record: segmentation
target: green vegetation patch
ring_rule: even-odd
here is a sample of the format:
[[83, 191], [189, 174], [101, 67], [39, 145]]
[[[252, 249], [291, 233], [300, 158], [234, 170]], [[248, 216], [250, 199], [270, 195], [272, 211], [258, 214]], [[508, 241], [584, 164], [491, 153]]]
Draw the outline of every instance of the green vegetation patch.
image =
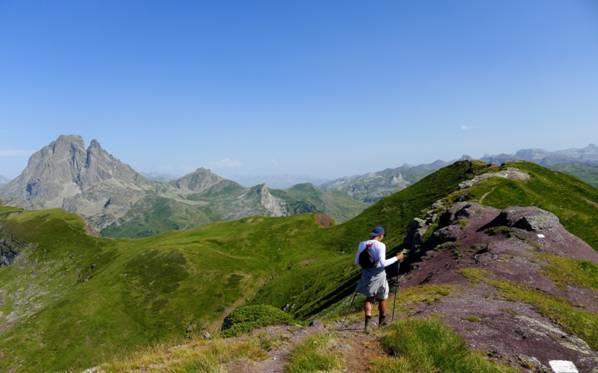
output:
[[333, 351], [334, 336], [328, 334], [319, 334], [308, 337], [294, 348], [290, 356], [289, 362], [285, 370], [288, 373], [329, 372], [327, 371], [340, 370], [343, 366], [342, 355], [338, 352]]
[[231, 313], [225, 320], [226, 327], [222, 333], [225, 336], [233, 336], [249, 332], [257, 328], [271, 325], [282, 324], [293, 324], [295, 321], [292, 315], [270, 305], [251, 305], [238, 308]]
[[482, 320], [479, 316], [473, 315], [469, 315], [464, 317], [463, 316], [463, 320], [465, 320], [471, 322], [481, 322]]
[[373, 362], [373, 371], [381, 373], [393, 372], [410, 373], [458, 372], [465, 373], [516, 372], [516, 370], [503, 365], [498, 364], [487, 359], [480, 353], [470, 350], [462, 338], [436, 318], [427, 319], [412, 319], [401, 321], [389, 327], [389, 331], [382, 339], [383, 346], [397, 357], [380, 359]]
[[534, 306], [538, 312], [560, 325], [568, 332], [576, 335], [586, 341], [591, 348], [598, 349], [598, 314], [575, 307], [568, 301], [509, 281], [492, 279], [489, 272], [478, 268], [468, 268], [460, 271], [465, 277], [475, 281], [482, 281], [499, 289], [502, 296], [511, 301], [528, 303]]
[[422, 303], [426, 303], [430, 304], [437, 301], [441, 298], [455, 293], [459, 288], [455, 285], [447, 284], [426, 284], [422, 285], [399, 289], [398, 298], [398, 302], [400, 306], [413, 306]]
[[548, 264], [542, 271], [557, 284], [562, 287], [569, 285], [594, 289], [598, 289], [598, 266], [590, 261], [580, 260], [549, 254], [538, 254], [539, 257], [546, 260]]

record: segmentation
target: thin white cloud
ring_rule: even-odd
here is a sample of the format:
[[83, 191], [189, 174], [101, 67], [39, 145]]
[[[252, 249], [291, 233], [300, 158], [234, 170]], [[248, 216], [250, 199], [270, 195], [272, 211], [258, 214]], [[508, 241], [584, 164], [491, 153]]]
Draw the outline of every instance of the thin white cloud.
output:
[[238, 168], [242, 167], [242, 163], [240, 161], [227, 158], [212, 162], [211, 161], [210, 166], [215, 169], [232, 168]]
[[466, 131], [471, 130], [476, 128], [477, 127], [473, 126], [462, 124], [460, 127], [460, 128], [462, 131]]
[[29, 157], [33, 152], [29, 150], [17, 149], [0, 149], [0, 157], [4, 158], [17, 157]]

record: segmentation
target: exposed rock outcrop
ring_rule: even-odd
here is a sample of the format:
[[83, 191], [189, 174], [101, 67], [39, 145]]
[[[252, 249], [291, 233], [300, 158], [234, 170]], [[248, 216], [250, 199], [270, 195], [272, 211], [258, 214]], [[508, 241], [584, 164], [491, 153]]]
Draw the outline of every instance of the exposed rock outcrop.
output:
[[[546, 255], [557, 255], [564, 258], [588, 261], [598, 264], [598, 253], [586, 243], [566, 230], [554, 214], [536, 207], [512, 207], [501, 210], [471, 202], [459, 202], [439, 212], [437, 221], [431, 225], [423, 219], [414, 220], [410, 239], [416, 250], [409, 266], [415, 269], [406, 276], [402, 284], [407, 287], [422, 284], [455, 284], [461, 288], [457, 295], [448, 297], [437, 303], [420, 306], [414, 313], [425, 315], [439, 315], [467, 339], [469, 344], [493, 357], [539, 371], [548, 366], [549, 360], [560, 359], [573, 361], [583, 371], [590, 371], [598, 365], [598, 353], [579, 337], [565, 330], [562, 325], [543, 314], [531, 304], [506, 299], [493, 287], [485, 283], [473, 284], [465, 279], [460, 271], [465, 268], [480, 268], [494, 278], [521, 286], [549, 297], [557, 297], [579, 308], [592, 312], [598, 312], [598, 299], [594, 290], [570, 284], [565, 288], [554, 283], [544, 270], [547, 265]], [[433, 230], [423, 242], [417, 240], [424, 230]]]
[[25, 170], [18, 177], [3, 188], [2, 198], [5, 203], [26, 208], [62, 208], [79, 214], [88, 219], [94, 228], [99, 230], [112, 223], [125, 214], [132, 204], [136, 202], [151, 185], [145, 178], [104, 150], [96, 140], [92, 141], [87, 149], [82, 138], [78, 136], [60, 136], [57, 140], [32, 155]]
[[16, 259], [19, 254], [25, 245], [8, 239], [0, 239], [0, 267], [5, 266], [11, 265]]
[[497, 177], [511, 180], [515, 180], [524, 181], [529, 179], [529, 175], [519, 169], [510, 167], [505, 170], [503, 170], [496, 172], [491, 172], [482, 174], [471, 179], [463, 182], [459, 184], [459, 188], [464, 189], [472, 186], [482, 181], [486, 180], [490, 178]]
[[285, 201], [272, 195], [269, 189], [265, 184], [261, 184], [254, 188], [255, 192], [258, 196], [260, 205], [266, 210], [268, 211], [271, 216], [287, 216], [288, 212], [287, 205]]

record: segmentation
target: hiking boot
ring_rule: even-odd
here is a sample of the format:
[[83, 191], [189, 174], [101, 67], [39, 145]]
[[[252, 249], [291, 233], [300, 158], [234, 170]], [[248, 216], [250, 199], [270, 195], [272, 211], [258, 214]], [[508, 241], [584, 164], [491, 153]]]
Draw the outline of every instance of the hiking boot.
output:
[[387, 319], [386, 315], [382, 315], [380, 316], [379, 317], [379, 327], [389, 326], [389, 323]]
[[364, 332], [367, 333], [368, 333], [368, 329], [369, 323], [372, 317], [373, 316], [365, 316], [365, 323]]

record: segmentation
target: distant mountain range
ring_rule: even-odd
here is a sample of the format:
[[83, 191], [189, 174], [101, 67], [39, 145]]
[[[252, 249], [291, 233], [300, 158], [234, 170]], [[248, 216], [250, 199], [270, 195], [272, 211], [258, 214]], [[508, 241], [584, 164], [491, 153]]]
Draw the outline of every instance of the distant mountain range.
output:
[[346, 193], [356, 200], [369, 204], [377, 201], [416, 182], [435, 171], [449, 164], [449, 162], [439, 160], [432, 163], [415, 166], [411, 166], [406, 164], [394, 169], [389, 168], [381, 171], [341, 178], [322, 184], [321, 188], [328, 191], [338, 191]]
[[1, 175], [0, 176], [0, 185], [2, 185], [7, 183], [11, 180]]
[[591, 144], [583, 148], [576, 148], [554, 151], [548, 151], [541, 149], [523, 149], [518, 151], [514, 154], [509, 154], [487, 155], [481, 158], [483, 160], [487, 162], [499, 164], [507, 161], [518, 160], [524, 160], [540, 164], [544, 166], [550, 166], [571, 163], [577, 163], [594, 165], [598, 165], [598, 146]]
[[[175, 229], [183, 229], [222, 220], [233, 220], [248, 216], [286, 216], [309, 212], [325, 212], [340, 222], [351, 218], [371, 204], [414, 183], [452, 162], [440, 161], [414, 166], [405, 164], [396, 168], [336, 179], [317, 186], [310, 183], [298, 184], [286, 189], [272, 189], [264, 183], [249, 187], [221, 177], [204, 168], [174, 180], [154, 175], [144, 176], [106, 151], [93, 139], [87, 148], [80, 136], [60, 136], [57, 140], [32, 155], [25, 170], [15, 179], [0, 186], [0, 198], [4, 203], [29, 209], [48, 208], [62, 208], [83, 216], [93, 230], [109, 236], [145, 236]], [[514, 160], [532, 161], [578, 177], [594, 186], [598, 186], [598, 146], [590, 145], [581, 149], [570, 149], [552, 152], [539, 149], [525, 149], [512, 154], [503, 154], [481, 157], [485, 162], [498, 163]], [[292, 181], [292, 177], [280, 177], [280, 183]]]
[[246, 188], [233, 181], [225, 179], [203, 168], [170, 182], [157, 181], [148, 179], [104, 150], [96, 140], [92, 140], [87, 149], [81, 136], [63, 136], [31, 156], [27, 166], [17, 178], [2, 186], [0, 190], [0, 198], [7, 204], [30, 209], [47, 208], [60, 208], [77, 213], [85, 218], [92, 229], [105, 235], [120, 236], [144, 236], [158, 233], [168, 230], [186, 228], [221, 220], [231, 220], [253, 215], [272, 216], [286, 216], [307, 212], [325, 212], [339, 221], [343, 221], [359, 213], [366, 206], [352, 199], [348, 195], [334, 191], [323, 191], [311, 185], [299, 185], [288, 190], [272, 190], [264, 184]]

